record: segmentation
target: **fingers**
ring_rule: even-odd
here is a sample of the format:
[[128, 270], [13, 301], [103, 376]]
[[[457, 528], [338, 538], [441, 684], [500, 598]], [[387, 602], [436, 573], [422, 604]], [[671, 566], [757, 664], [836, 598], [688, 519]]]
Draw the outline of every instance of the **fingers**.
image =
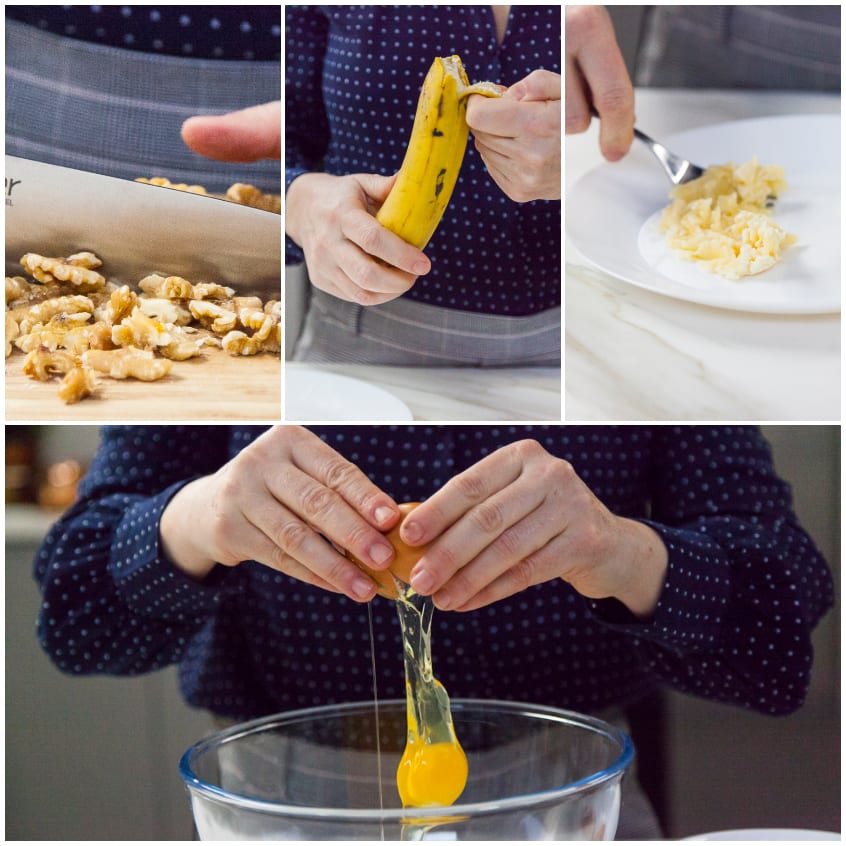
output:
[[[544, 70], [536, 70], [507, 89], [500, 98], [492, 98], [477, 94], [469, 95], [466, 116], [468, 125], [474, 133], [486, 133], [506, 138], [513, 138], [519, 135], [533, 134], [539, 130], [534, 126], [526, 127], [526, 122], [540, 123], [543, 115], [552, 114], [541, 110], [529, 111], [524, 107], [531, 102], [539, 104], [561, 100], [561, 78], [559, 74]], [[552, 127], [560, 130], [560, 118], [558, 127]]]
[[583, 67], [586, 77], [590, 82], [593, 105], [600, 117], [600, 148], [605, 158], [611, 161], [619, 160], [628, 152], [633, 140], [634, 116], [634, 92], [628, 79], [622, 57], [616, 52], [616, 60], [611, 57], [601, 61], [594, 55], [587, 56]]
[[467, 122], [474, 134], [474, 144], [481, 156], [491, 177], [509, 198], [517, 202], [559, 199], [561, 194], [560, 173], [561, 144], [560, 75], [546, 71], [534, 71], [506, 91], [502, 98], [492, 99], [472, 94], [467, 107]]
[[508, 88], [503, 94], [503, 100], [529, 101], [560, 100], [561, 96], [561, 75], [542, 69], [536, 69], [524, 78]]
[[468, 510], [509, 485], [521, 475], [523, 466], [518, 443], [499, 450], [449, 480], [446, 484], [404, 519], [401, 530], [401, 540], [413, 546], [423, 545], [436, 539], [465, 514]]
[[[377, 486], [357, 466], [320, 441], [320, 447], [310, 451], [298, 451], [293, 456], [293, 466], [302, 472], [302, 477], [295, 482], [295, 498], [304, 517], [340, 547], [353, 553], [365, 563], [379, 569], [388, 565], [393, 555], [393, 549], [381, 534], [393, 526], [401, 515], [395, 502]], [[360, 517], [365, 517], [368, 522], [363, 524]]]
[[613, 25], [606, 9], [601, 6], [567, 6], [565, 40], [567, 57], [566, 66], [567, 71], [566, 96], [572, 101], [566, 103], [567, 132], [577, 132], [586, 129], [590, 120], [590, 104], [594, 106], [600, 117], [600, 150], [609, 161], [616, 161], [626, 154], [633, 140], [634, 112], [634, 91], [614, 33]]
[[476, 135], [474, 145], [481, 155], [490, 174], [508, 197], [517, 202], [526, 202], [538, 199], [560, 199], [561, 193], [560, 164], [560, 136], [537, 137], [527, 143], [522, 143], [516, 146], [508, 139], [487, 135]]
[[341, 177], [315, 173], [303, 175], [294, 180], [287, 193], [286, 231], [304, 250], [311, 284], [337, 297], [366, 306], [383, 303], [400, 296], [412, 287], [418, 278], [431, 270], [431, 264], [425, 254], [382, 226], [374, 216], [388, 194], [395, 178], [369, 174], [355, 174]]
[[232, 566], [243, 560], [256, 560], [309, 583], [341, 592], [358, 601], [372, 600], [377, 585], [338, 550], [351, 550], [360, 560], [377, 569], [390, 563], [394, 551], [383, 535], [401, 517], [396, 503], [369, 480], [367, 475], [309, 431], [298, 427], [278, 426], [265, 433], [216, 474], [215, 495], [206, 505], [213, 525], [209, 532], [215, 560]]
[[239, 532], [239, 548], [251, 551], [250, 559], [266, 565], [299, 580], [336, 593], [344, 592], [318, 575], [295, 558], [290, 556], [261, 529], [249, 522], [249, 518], [245, 516], [244, 525]]
[[365, 306], [371, 306], [392, 300], [409, 290], [416, 283], [417, 275], [407, 273], [376, 260], [351, 240], [347, 239], [336, 247], [333, 252], [315, 256], [309, 265], [309, 277], [312, 284], [342, 299]]
[[[286, 542], [278, 545], [307, 564], [311, 557], [331, 560], [333, 556], [324, 556], [326, 541], [319, 547], [313, 546], [313, 536], [317, 532], [340, 548], [352, 552], [365, 563], [378, 569], [389, 565], [394, 551], [382, 534], [399, 519], [399, 510], [393, 500], [370, 481], [360, 469], [310, 433], [298, 436], [289, 452], [290, 460], [267, 479], [268, 489], [274, 500], [296, 516], [298, 520], [290, 525]], [[299, 550], [305, 551], [305, 559], [295, 553]]]
[[[498, 577], [508, 574], [507, 583], [512, 585], [512, 593], [551, 577], [540, 570], [532, 573], [533, 566], [530, 558], [549, 539], [546, 533], [550, 522], [544, 513], [544, 497], [536, 488], [525, 496], [507, 489], [497, 496], [470, 510], [461, 522], [457, 523], [418, 564], [422, 572], [428, 572], [432, 580], [429, 590], [433, 593], [434, 603], [443, 610], [458, 609]], [[469, 561], [452, 573], [452, 563], [469, 557]]]
[[522, 475], [522, 465], [518, 449], [502, 449], [455, 477], [404, 520], [401, 531], [402, 540], [411, 545], [421, 545], [437, 539], [435, 543], [411, 570], [411, 585], [419, 594], [430, 594], [437, 590], [445, 581], [489, 544], [497, 535], [530, 510], [536, 503], [521, 501], [521, 497], [505, 491]]
[[587, 130], [591, 122], [591, 104], [589, 90], [580, 70], [574, 59], [568, 56], [566, 61], [565, 84], [565, 134], [578, 134]]
[[376, 585], [360, 569], [331, 546], [312, 526], [286, 508], [282, 507], [277, 502], [264, 509], [253, 509], [249, 515], [249, 520], [257, 534], [252, 558], [286, 574], [320, 587], [343, 593], [356, 601], [369, 601], [375, 595]]
[[514, 595], [532, 586], [552, 580], [559, 575], [562, 560], [566, 560], [566, 541], [562, 534], [546, 540], [543, 531], [550, 521], [545, 509], [538, 509], [513, 527], [508, 534], [502, 536], [488, 549], [466, 566], [433, 595], [433, 603], [442, 610], [470, 611]]
[[197, 116], [189, 118], [184, 122], [181, 132], [184, 142], [195, 152], [212, 159], [231, 162], [250, 162], [265, 158], [281, 159], [281, 105], [279, 101], [259, 105], [222, 115], [212, 116]]
[[587, 490], [568, 463], [552, 457], [536, 441], [522, 441], [504, 447], [457, 476], [413, 512], [402, 524], [402, 539], [412, 545], [431, 544], [411, 572], [411, 585], [419, 593], [431, 596], [440, 609], [469, 610], [561, 575], [565, 560], [560, 553], [567, 541], [569, 512], [583, 513]]

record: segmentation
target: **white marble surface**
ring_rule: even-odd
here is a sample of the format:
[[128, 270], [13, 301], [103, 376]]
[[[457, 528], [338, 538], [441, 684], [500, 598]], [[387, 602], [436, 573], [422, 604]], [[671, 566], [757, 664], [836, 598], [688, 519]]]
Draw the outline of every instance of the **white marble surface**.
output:
[[[840, 421], [840, 315], [780, 316], [736, 312], [684, 302], [630, 286], [590, 266], [568, 239], [565, 243], [565, 387], [564, 410], [567, 421], [636, 420]], [[805, 93], [713, 91], [637, 90], [638, 125], [657, 139], [679, 131], [735, 119], [785, 114], [839, 113], [840, 97]], [[586, 134], [565, 138], [565, 193], [585, 173], [603, 162], [597, 147], [596, 121]], [[665, 179], [656, 165], [656, 179]]]
[[468, 422], [473, 421], [559, 421], [561, 417], [561, 376], [559, 368], [421, 368], [385, 366], [324, 364], [314, 365], [288, 362], [285, 372], [312, 370], [339, 374], [364, 381], [388, 391], [406, 404], [416, 421]]

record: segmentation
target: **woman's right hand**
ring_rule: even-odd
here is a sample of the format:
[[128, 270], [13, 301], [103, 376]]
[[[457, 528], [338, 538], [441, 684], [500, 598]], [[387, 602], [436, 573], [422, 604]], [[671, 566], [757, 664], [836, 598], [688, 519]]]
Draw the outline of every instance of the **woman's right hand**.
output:
[[337, 549], [346, 549], [372, 568], [382, 570], [392, 562], [394, 551], [383, 535], [401, 517], [397, 504], [358, 468], [308, 430], [293, 426], [277, 426], [263, 434], [215, 473], [190, 482], [176, 493], [161, 516], [160, 534], [164, 552], [173, 563], [191, 577], [202, 580], [217, 563], [232, 567], [251, 559], [313, 585], [344, 594], [357, 601], [369, 601], [375, 594], [376, 584]]
[[368, 306], [384, 303], [400, 296], [412, 287], [418, 277], [429, 272], [431, 264], [425, 254], [379, 224], [373, 216], [387, 196], [395, 178], [371, 174], [336, 176], [320, 173], [306, 173], [293, 180], [286, 194], [286, 234], [303, 249], [311, 283], [320, 289], [341, 299]]
[[599, 142], [602, 154], [608, 161], [617, 161], [625, 156], [632, 144], [635, 118], [634, 105], [634, 90], [621, 52], [617, 42], [611, 17], [604, 6], [586, 5], [565, 6], [565, 49], [566, 57], [565, 122], [567, 134], [584, 132], [591, 124], [591, 108], [595, 109], [600, 118]]

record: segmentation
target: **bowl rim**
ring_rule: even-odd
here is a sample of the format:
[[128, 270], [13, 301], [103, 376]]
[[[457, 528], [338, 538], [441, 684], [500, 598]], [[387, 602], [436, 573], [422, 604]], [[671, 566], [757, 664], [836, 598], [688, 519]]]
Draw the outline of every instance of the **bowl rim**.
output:
[[[634, 759], [635, 751], [633, 743], [627, 732], [598, 717], [547, 705], [501, 700], [457, 698], [450, 701], [456, 712], [477, 708], [513, 713], [518, 711], [533, 717], [578, 724], [610, 737], [620, 745], [620, 753], [611, 765], [565, 786], [508, 798], [447, 806], [431, 806], [419, 808], [351, 809], [285, 804], [234, 793], [202, 780], [192, 770], [192, 759], [213, 747], [264, 728], [271, 724], [301, 719], [307, 716], [317, 718], [330, 712], [337, 715], [374, 707], [373, 700], [332, 704], [278, 713], [243, 722], [206, 736], [187, 749], [180, 759], [179, 772], [190, 794], [198, 793], [208, 800], [270, 815], [304, 819], [370, 821], [375, 823], [410, 822], [423, 823], [503, 812], [518, 809], [526, 810], [558, 802], [571, 795], [586, 789], [593, 790], [611, 781], [619, 781]], [[390, 706], [406, 707], [405, 700], [393, 699], [379, 702], [379, 708]]]

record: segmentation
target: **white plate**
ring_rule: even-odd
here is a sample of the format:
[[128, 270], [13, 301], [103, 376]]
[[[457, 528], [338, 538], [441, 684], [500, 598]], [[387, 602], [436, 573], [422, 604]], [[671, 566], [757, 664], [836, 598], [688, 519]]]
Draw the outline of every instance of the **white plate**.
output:
[[414, 417], [408, 407], [394, 395], [383, 389], [360, 380], [328, 372], [306, 369], [292, 369], [288, 368], [285, 377], [286, 417], [287, 421], [332, 421], [357, 422], [411, 421]]
[[785, 841], [802, 842], [812, 840], [841, 840], [840, 834], [833, 832], [815, 830], [770, 828], [768, 829], [744, 829], [720, 831], [688, 837], [684, 840], [753, 841]]
[[660, 140], [675, 152], [701, 164], [742, 163], [757, 155], [761, 163], [782, 165], [789, 188], [779, 200], [772, 216], [783, 228], [797, 236], [798, 242], [785, 251], [781, 263], [760, 275], [731, 281], [710, 273], [675, 255], [655, 228], [657, 215], [668, 203], [669, 182], [653, 155], [638, 142], [623, 162], [602, 165], [582, 177], [571, 190], [567, 199], [566, 229], [571, 242], [596, 267], [627, 283], [670, 297], [733, 310], [786, 314], [819, 314], [840, 312], [840, 120], [838, 115], [809, 115], [750, 119], [697, 128]]

